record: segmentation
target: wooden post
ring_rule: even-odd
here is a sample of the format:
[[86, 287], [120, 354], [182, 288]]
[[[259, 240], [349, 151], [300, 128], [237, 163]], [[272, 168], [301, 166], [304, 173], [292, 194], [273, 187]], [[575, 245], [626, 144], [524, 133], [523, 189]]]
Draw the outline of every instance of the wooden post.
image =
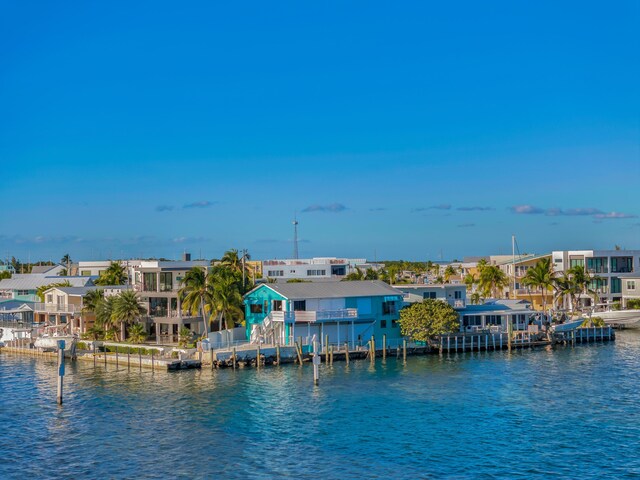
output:
[[332, 367], [333, 363], [333, 346], [331, 346], [329, 350], [329, 359], [330, 357], [329, 363]]
[[260, 367], [260, 345], [258, 345], [257, 348], [256, 361], [256, 365], [259, 371]]
[[463, 335], [462, 340], [462, 351], [465, 352], [466, 350], [466, 335]]
[[455, 351], [458, 352], [458, 337], [456, 334], [455, 339]]
[[128, 347], [127, 352], [127, 365], [130, 370], [130, 353], [131, 347]]
[[302, 351], [301, 346], [294, 342], [294, 344], [298, 360], [298, 362], [301, 367], [303, 366]]
[[348, 367], [349, 363], [349, 349], [348, 342], [349, 341], [345, 342], [345, 358], [346, 364]]
[[372, 346], [373, 358], [375, 361], [376, 351], [375, 336], [373, 335], [372, 334], [371, 340]]
[[387, 349], [386, 340], [386, 334], [383, 334], [383, 360], [386, 360], [386, 347]]
[[93, 345], [93, 358], [94, 368], [96, 365], [96, 343], [94, 340]]
[[447, 338], [447, 352], [450, 353], [450, 336], [448, 333]]
[[403, 339], [403, 362], [406, 366], [407, 350], [407, 343], [406, 339], [407, 338]]
[[58, 340], [58, 371], [57, 394], [57, 401], [58, 405], [62, 405], [63, 401], [63, 379], [65, 372], [64, 356], [65, 342], [64, 340]]
[[318, 348], [316, 339], [315, 341], [314, 339], [313, 346], [313, 367], [314, 385], [317, 386], [319, 385], [319, 370], [320, 358], [317, 352]]
[[107, 348], [104, 344], [103, 346], [104, 362], [105, 369], [107, 365]]
[[138, 350], [139, 354], [139, 368], [140, 372], [142, 370], [141, 355], [141, 349], [139, 346]]
[[154, 370], [154, 351], [152, 348], [151, 352], [152, 368], [152, 373]]
[[215, 369], [214, 368], [214, 352], [212, 347], [210, 347], [210, 356], [211, 370]]
[[118, 369], [119, 363], [118, 348], [116, 345], [116, 369]]
[[512, 346], [512, 325], [510, 319], [507, 319], [507, 324], [508, 328], [507, 332], [508, 338], [508, 351], [511, 352]]
[[440, 342], [439, 355], [442, 355], [443, 353], [443, 348], [444, 340], [441, 334], [440, 338]]
[[276, 361], [277, 365], [280, 365], [281, 361], [280, 352], [280, 348], [279, 344], [276, 344]]
[[329, 361], [329, 338], [328, 334], [326, 335], [325, 336], [325, 363], [328, 363]]
[[232, 365], [234, 370], [236, 369], [237, 359], [236, 347], [233, 347], [232, 352]]

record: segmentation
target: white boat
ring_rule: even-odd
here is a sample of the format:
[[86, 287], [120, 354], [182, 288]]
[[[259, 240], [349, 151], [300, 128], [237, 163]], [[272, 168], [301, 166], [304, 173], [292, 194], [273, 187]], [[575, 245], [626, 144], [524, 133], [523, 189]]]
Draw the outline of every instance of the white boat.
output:
[[34, 343], [34, 347], [41, 350], [58, 350], [58, 341], [65, 340], [65, 349], [69, 349], [76, 336], [67, 334], [62, 331], [68, 327], [65, 325], [53, 326], [45, 327], [45, 333], [37, 338]]
[[573, 330], [579, 327], [585, 322], [585, 318], [577, 318], [579, 319], [566, 321], [562, 323], [551, 324], [551, 330], [555, 332], [565, 332]]
[[0, 340], [3, 344], [14, 341], [18, 340], [27, 339], [31, 338], [31, 329], [22, 327], [12, 327], [0, 326]]
[[591, 317], [599, 317], [608, 325], [622, 326], [625, 328], [640, 328], [640, 310], [609, 310], [605, 311], [595, 311], [591, 313]]

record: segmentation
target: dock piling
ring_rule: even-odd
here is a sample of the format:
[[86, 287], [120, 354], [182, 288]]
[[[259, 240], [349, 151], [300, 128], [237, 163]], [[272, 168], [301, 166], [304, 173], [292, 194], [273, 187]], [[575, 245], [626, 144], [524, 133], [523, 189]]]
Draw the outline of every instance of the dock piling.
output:
[[345, 358], [346, 364], [348, 367], [349, 363], [349, 349], [348, 342], [345, 342]]
[[406, 365], [407, 349], [407, 343], [406, 339], [403, 339], [403, 364]]
[[386, 339], [386, 334], [383, 334], [383, 353], [382, 351], [383, 360], [387, 361], [386, 360], [386, 353], [387, 348]]
[[313, 342], [313, 367], [314, 385], [317, 386], [319, 385], [319, 370], [320, 358], [317, 352], [318, 348], [317, 342], [315, 339]]

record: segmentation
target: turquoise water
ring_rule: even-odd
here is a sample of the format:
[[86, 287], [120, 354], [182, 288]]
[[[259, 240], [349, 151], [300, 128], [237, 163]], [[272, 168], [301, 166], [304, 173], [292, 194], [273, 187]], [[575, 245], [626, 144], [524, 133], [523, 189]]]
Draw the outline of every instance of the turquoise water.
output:
[[217, 371], [152, 372], [83, 363], [67, 364], [65, 404], [61, 409], [55, 403], [56, 368], [53, 361], [0, 354], [0, 478], [282, 478], [529, 478], [556, 475], [573, 478], [632, 478], [640, 475], [640, 332], [620, 332], [615, 343], [507, 353], [495, 352], [409, 358], [406, 366], [393, 358], [372, 367], [367, 360], [321, 368], [320, 387], [312, 387], [312, 370], [309, 366]]

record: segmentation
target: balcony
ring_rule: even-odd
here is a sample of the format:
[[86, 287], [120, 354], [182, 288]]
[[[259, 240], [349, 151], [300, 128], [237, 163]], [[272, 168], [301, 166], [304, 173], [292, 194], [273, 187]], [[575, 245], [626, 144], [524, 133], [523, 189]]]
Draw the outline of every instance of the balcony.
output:
[[270, 314], [271, 319], [276, 322], [293, 323], [303, 322], [304, 323], [310, 323], [326, 321], [337, 321], [344, 320], [349, 321], [358, 319], [358, 313], [357, 309], [349, 309], [330, 310], [318, 311], [297, 311], [293, 312], [273, 311]]
[[73, 304], [69, 305], [65, 304], [64, 305], [43, 303], [35, 303], [33, 307], [34, 312], [41, 313], [49, 313], [54, 314], [59, 313], [70, 314], [81, 313], [82, 307]]

